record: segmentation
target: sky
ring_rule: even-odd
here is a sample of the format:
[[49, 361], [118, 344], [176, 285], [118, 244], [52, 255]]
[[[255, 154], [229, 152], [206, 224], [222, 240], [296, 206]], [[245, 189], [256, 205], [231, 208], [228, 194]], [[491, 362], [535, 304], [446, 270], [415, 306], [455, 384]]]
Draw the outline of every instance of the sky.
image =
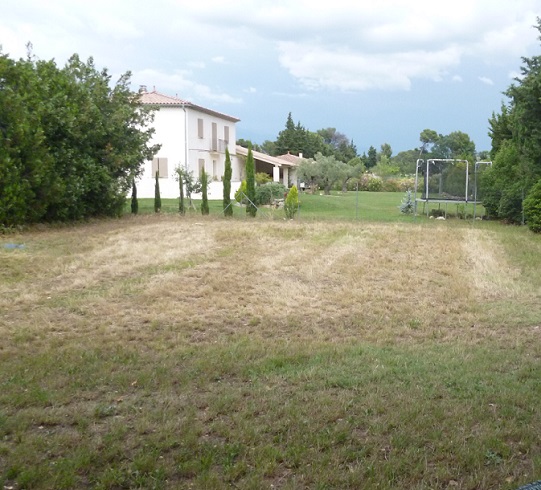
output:
[[133, 91], [141, 85], [238, 118], [237, 137], [260, 143], [277, 138], [291, 112], [293, 120], [312, 131], [332, 126], [352, 140], [360, 153], [389, 142], [394, 153], [418, 147], [421, 130], [429, 128], [443, 134], [463, 130], [475, 143], [478, 151], [491, 149], [487, 120], [508, 100], [503, 93], [520, 73], [523, 58], [541, 54], [536, 18], [541, 14], [541, 0], [455, 0], [449, 3], [430, 0], [338, 0], [318, 2], [305, 0], [229, 0], [149, 0], [145, 2], [137, 0], [0, 0], [0, 43], [3, 53], [15, 59], [26, 56], [28, 42], [32, 43], [34, 57], [45, 60], [54, 59], [61, 67], [74, 52], [84, 59], [92, 56], [98, 69], [106, 68], [114, 81], [130, 70]]

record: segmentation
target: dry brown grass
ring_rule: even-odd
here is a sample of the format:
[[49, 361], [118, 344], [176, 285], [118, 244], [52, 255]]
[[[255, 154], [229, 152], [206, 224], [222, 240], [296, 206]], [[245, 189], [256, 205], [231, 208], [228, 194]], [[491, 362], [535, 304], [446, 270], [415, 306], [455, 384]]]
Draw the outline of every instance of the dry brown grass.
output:
[[[533, 302], [539, 292], [522, 282], [519, 268], [510, 262], [496, 233], [470, 227], [391, 225], [381, 224], [201, 221], [170, 216], [149, 216], [119, 221], [100, 222], [84, 227], [30, 232], [21, 237], [26, 243], [25, 251], [3, 251], [4, 275], [9, 279], [0, 285], [0, 307], [5, 311], [1, 326], [7, 339], [24, 335], [35, 340], [78, 338], [82, 342], [95, 342], [97, 332], [104, 342], [134, 341], [152, 344], [156, 338], [176, 343], [219, 342], [232, 336], [271, 337], [280, 341], [344, 342], [354, 338], [375, 342], [459, 339], [469, 342], [493, 335], [494, 315], [490, 315], [492, 303]], [[514, 317], [514, 328], [520, 328], [526, 318]], [[505, 341], [506, 329], [497, 332]]]

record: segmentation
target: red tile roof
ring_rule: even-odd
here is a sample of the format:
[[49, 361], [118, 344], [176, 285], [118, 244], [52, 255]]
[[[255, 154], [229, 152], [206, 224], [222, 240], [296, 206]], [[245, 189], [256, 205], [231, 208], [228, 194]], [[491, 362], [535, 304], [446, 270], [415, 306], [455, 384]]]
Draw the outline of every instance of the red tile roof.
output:
[[300, 163], [301, 160], [303, 160], [303, 157], [291, 154], [288, 152], [287, 154], [278, 156], [276, 157], [294, 164]]
[[143, 104], [156, 105], [163, 105], [176, 106], [187, 105], [190, 103], [187, 101], [179, 98], [166, 95], [159, 93], [154, 90], [153, 92], [140, 92], [140, 99]]
[[199, 106], [183, 99], [162, 94], [158, 92], [154, 88], [153, 92], [141, 91], [139, 93], [141, 103], [149, 105], [175, 107], [189, 107], [204, 113], [225, 119], [235, 122], [241, 121], [238, 118]]

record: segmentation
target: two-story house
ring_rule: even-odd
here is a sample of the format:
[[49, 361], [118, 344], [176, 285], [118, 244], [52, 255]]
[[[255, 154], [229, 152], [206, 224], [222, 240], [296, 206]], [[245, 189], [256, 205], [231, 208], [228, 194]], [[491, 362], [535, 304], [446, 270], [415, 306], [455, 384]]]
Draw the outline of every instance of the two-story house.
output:
[[181, 167], [193, 172], [194, 179], [199, 179], [203, 167], [209, 176], [208, 199], [221, 199], [223, 195], [222, 177], [225, 169], [225, 151], [227, 146], [231, 155], [232, 171], [232, 188], [237, 188], [234, 184], [243, 180], [244, 162], [239, 162], [236, 153], [236, 124], [239, 119], [194, 104], [176, 97], [167, 96], [156, 91], [148, 92], [144, 86], [140, 89], [141, 103], [158, 108], [155, 113], [154, 126], [155, 132], [151, 143], [162, 145], [152, 161], [146, 162], [142, 174], [136, 183], [139, 198], [154, 198], [156, 172], [158, 172], [161, 198], [178, 198], [179, 191], [176, 168]]

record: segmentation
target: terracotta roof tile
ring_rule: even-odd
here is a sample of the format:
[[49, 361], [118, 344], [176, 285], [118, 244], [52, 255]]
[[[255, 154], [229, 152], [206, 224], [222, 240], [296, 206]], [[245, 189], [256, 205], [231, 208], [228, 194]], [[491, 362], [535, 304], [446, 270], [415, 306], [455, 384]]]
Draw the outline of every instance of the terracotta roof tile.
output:
[[177, 107], [186, 106], [202, 112], [236, 122], [241, 121], [238, 118], [196, 105], [190, 102], [179, 98], [166, 95], [160, 93], [155, 90], [151, 92], [143, 91], [139, 93], [141, 103], [144, 104], [162, 106]]
[[294, 164], [300, 163], [301, 160], [303, 160], [303, 157], [287, 153], [287, 154], [276, 157]]
[[185, 105], [190, 103], [177, 97], [168, 96], [154, 91], [152, 92], [140, 92], [140, 99], [143, 104], [158, 105]]

